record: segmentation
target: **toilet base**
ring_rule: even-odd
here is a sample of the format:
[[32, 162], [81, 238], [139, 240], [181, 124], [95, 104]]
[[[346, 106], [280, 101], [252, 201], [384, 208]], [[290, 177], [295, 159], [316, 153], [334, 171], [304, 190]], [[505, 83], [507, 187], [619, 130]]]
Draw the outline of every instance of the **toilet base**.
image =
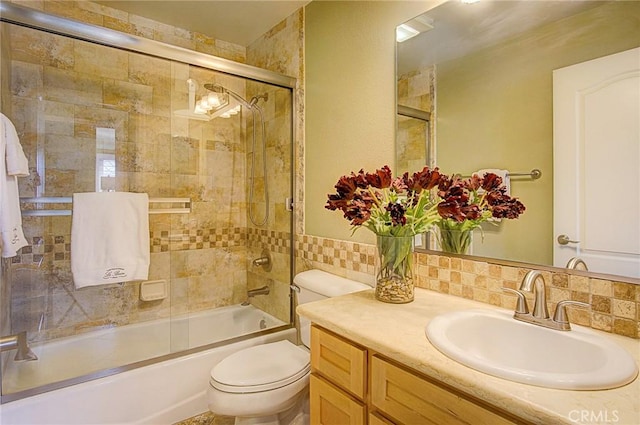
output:
[[235, 425], [309, 425], [309, 393], [308, 388], [301, 393], [293, 406], [278, 414], [255, 417], [235, 417]]
[[267, 415], [269, 416], [255, 417], [236, 417], [234, 424], [237, 425], [281, 425], [277, 415]]

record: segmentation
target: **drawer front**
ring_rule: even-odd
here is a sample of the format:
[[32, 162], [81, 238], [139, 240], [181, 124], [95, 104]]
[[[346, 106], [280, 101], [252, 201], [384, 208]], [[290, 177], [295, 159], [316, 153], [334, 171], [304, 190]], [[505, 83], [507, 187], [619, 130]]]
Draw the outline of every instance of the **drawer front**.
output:
[[374, 407], [384, 412], [401, 424], [461, 424], [486, 425], [509, 424], [514, 423], [504, 417], [423, 378], [396, 366], [376, 356], [372, 356], [371, 365], [371, 402]]
[[316, 375], [312, 374], [310, 377], [310, 425], [364, 425], [366, 422], [366, 409], [363, 404], [358, 401]]
[[369, 417], [368, 415], [369, 420], [368, 425], [394, 425], [394, 424], [381, 416], [375, 413], [369, 413]]
[[366, 388], [366, 362], [367, 354], [366, 350], [355, 346], [347, 341], [320, 328], [312, 326], [311, 331], [311, 362], [312, 370], [317, 372], [336, 385], [363, 400]]

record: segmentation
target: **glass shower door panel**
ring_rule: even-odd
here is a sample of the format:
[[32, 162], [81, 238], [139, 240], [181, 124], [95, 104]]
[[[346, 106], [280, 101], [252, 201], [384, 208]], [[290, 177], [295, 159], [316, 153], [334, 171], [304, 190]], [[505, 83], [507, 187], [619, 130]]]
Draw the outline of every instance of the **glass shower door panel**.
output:
[[[174, 90], [171, 177], [171, 195], [191, 197], [192, 210], [188, 222], [173, 220], [167, 231], [173, 290], [172, 349], [193, 348], [260, 331], [264, 329], [290, 323], [289, 293], [291, 214], [285, 208], [286, 198], [291, 196], [291, 91], [198, 67], [177, 64], [173, 66]], [[274, 267], [257, 269], [252, 263], [266, 249], [272, 259]], [[252, 296], [249, 290], [268, 287], [270, 292]], [[252, 214], [265, 222], [257, 226], [252, 223]], [[266, 179], [263, 164], [266, 156]]]
[[[73, 193], [111, 191], [148, 193], [150, 197], [162, 196], [162, 181], [170, 182], [170, 61], [94, 44], [15, 25], [3, 23], [3, 43], [11, 48], [2, 51], [2, 59], [10, 62], [9, 72], [2, 73], [3, 100], [4, 112], [16, 126], [22, 146], [29, 160], [30, 175], [19, 179], [20, 196], [28, 199], [22, 203], [24, 231], [29, 243], [10, 263], [8, 273], [9, 299], [5, 302], [10, 311], [8, 328], [12, 334], [24, 331], [39, 360], [19, 363], [4, 355], [2, 392], [7, 394], [149, 359], [170, 353], [170, 298], [149, 302], [140, 299], [140, 281], [76, 288], [71, 271], [71, 197]], [[156, 258], [152, 254], [150, 278], [165, 278]], [[152, 229], [156, 222], [167, 218], [150, 219]]]

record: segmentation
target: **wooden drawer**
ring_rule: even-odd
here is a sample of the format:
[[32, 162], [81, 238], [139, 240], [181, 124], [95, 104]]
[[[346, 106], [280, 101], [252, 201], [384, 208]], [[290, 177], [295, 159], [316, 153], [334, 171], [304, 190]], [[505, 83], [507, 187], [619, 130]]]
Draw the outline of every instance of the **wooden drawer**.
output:
[[320, 377], [313, 374], [310, 377], [310, 421], [311, 425], [364, 425], [366, 422], [366, 408], [361, 402], [343, 392]]
[[368, 417], [369, 419], [368, 425], [394, 425], [394, 424], [381, 416], [375, 413], [369, 413]]
[[437, 425], [444, 424], [451, 425], [456, 424], [491, 425], [515, 423], [499, 414], [480, 405], [461, 394], [457, 394], [439, 385], [392, 364], [381, 358], [374, 355], [371, 360], [371, 403], [373, 407], [382, 411], [398, 423], [405, 424], [432, 424]]
[[366, 369], [367, 354], [366, 350], [355, 346], [346, 340], [316, 326], [311, 327], [311, 363], [312, 371], [317, 372], [328, 380], [362, 400], [364, 399], [366, 388]]

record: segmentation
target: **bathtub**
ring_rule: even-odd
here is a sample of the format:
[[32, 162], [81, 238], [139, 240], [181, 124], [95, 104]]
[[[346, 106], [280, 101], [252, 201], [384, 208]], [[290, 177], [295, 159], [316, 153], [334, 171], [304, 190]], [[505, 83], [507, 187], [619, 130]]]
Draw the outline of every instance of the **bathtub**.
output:
[[[248, 346], [285, 339], [295, 341], [295, 329], [287, 329], [283, 322], [251, 306], [231, 306], [172, 320], [161, 320], [115, 328], [60, 340], [32, 348], [40, 360], [33, 362], [10, 364], [3, 370], [3, 401], [12, 397], [4, 388], [24, 386], [24, 382], [38, 382], [42, 385], [67, 379], [66, 384], [73, 384], [76, 376], [84, 374], [91, 380], [0, 405], [0, 424], [170, 424], [207, 411], [206, 393], [210, 369], [229, 354]], [[175, 354], [166, 360], [140, 367], [125, 366], [154, 357], [166, 355], [170, 349], [183, 351], [207, 344], [214, 344], [208, 349], [180, 356]], [[278, 331], [238, 341], [237, 336], [279, 326]], [[180, 338], [167, 339], [165, 332], [180, 332]], [[151, 344], [149, 334], [164, 336]], [[232, 338], [235, 342], [227, 343], [221, 342]], [[26, 365], [29, 371], [18, 369]]]

